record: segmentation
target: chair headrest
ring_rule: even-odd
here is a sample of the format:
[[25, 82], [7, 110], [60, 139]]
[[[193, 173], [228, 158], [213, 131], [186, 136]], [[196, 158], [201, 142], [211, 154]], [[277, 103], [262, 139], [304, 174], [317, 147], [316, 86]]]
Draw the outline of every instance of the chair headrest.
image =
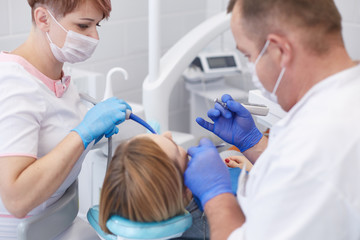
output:
[[106, 225], [113, 234], [107, 234], [102, 231], [99, 225], [99, 208], [97, 204], [96, 206], [90, 208], [87, 214], [87, 219], [91, 225], [102, 238], [106, 240], [127, 239], [150, 239], [154, 240], [163, 239], [167, 239], [181, 236], [192, 224], [192, 218], [191, 213], [187, 212], [183, 215], [174, 217], [170, 219], [160, 222], [135, 222], [116, 215], [113, 216], [108, 220]]

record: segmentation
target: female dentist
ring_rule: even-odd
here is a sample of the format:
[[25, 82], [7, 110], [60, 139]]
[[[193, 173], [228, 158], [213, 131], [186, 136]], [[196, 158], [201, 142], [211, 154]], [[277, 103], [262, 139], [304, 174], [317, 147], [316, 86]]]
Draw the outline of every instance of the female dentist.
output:
[[0, 198], [0, 239], [9, 239], [16, 238], [16, 228], [21, 218], [38, 214], [60, 198], [65, 191], [77, 178], [84, 158], [94, 141], [100, 140], [103, 136], [108, 137], [118, 132], [116, 125], [125, 120], [125, 111], [131, 107], [125, 102], [116, 98], [112, 98], [100, 103], [88, 111], [81, 102], [77, 91], [62, 70], [64, 62], [74, 63], [83, 61], [90, 57], [95, 49], [99, 39], [97, 28], [102, 20], [109, 17], [111, 6], [110, 0], [27, 0], [32, 10], [32, 28], [28, 39], [12, 52], [0, 52], [0, 59]]

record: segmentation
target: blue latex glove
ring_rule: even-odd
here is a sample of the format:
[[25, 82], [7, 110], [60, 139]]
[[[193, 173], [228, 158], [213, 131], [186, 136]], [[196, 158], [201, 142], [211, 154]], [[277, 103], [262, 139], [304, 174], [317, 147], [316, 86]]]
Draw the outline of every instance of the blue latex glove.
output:
[[192, 157], [188, 164], [188, 166], [184, 174], [184, 178], [185, 184], [192, 192], [194, 196], [196, 196], [200, 200], [202, 207], [211, 199], [222, 193], [232, 193], [232, 189], [230, 175], [226, 165], [224, 163], [219, 155], [218, 151], [210, 140], [206, 138], [202, 138], [199, 145], [200, 146], [188, 148], [188, 154]]
[[231, 96], [227, 94], [222, 96], [222, 102], [227, 103], [227, 110], [218, 103], [215, 103], [215, 108], [208, 111], [208, 116], [214, 123], [207, 122], [202, 118], [197, 118], [196, 121], [199, 125], [215, 134], [225, 141], [236, 146], [242, 152], [252, 147], [259, 142], [262, 137], [262, 133], [258, 130], [250, 113], [247, 109], [246, 109], [239, 103], [233, 100]]
[[124, 101], [114, 97], [106, 100], [95, 105], [93, 108], [88, 111], [83, 120], [78, 126], [71, 130], [77, 132], [80, 136], [83, 141], [84, 146], [86, 150], [86, 148], [90, 142], [94, 140], [99, 141], [104, 135], [108, 138], [119, 131], [116, 126], [124, 121], [126, 116], [126, 109], [131, 110], [131, 107]]

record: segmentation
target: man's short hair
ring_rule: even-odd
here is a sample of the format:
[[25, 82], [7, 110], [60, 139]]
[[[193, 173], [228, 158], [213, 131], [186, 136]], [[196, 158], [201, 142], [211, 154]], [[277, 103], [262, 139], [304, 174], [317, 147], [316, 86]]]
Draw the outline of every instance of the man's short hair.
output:
[[275, 33], [282, 34], [282, 31], [286, 28], [303, 30], [302, 43], [314, 52], [319, 54], [327, 52], [330, 48], [327, 40], [335, 38], [343, 43], [341, 32], [342, 31], [341, 20], [341, 16], [333, 0], [230, 0], [227, 11], [232, 13], [235, 5], [240, 4], [241, 14], [243, 20], [242, 24], [248, 36], [252, 37], [257, 44], [261, 46], [265, 43], [267, 35], [271, 33]]

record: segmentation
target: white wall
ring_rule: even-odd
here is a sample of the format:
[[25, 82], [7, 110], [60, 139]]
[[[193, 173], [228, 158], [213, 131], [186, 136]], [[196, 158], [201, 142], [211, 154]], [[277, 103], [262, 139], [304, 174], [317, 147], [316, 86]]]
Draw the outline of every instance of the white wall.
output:
[[[147, 74], [147, 62], [148, 26], [148, 0], [113, 0], [112, 3], [113, 10], [108, 21], [103, 21], [99, 30], [101, 40], [97, 49], [91, 59], [83, 63], [73, 65], [77, 67], [105, 73], [111, 68], [115, 66], [122, 66], [128, 70], [130, 77], [130, 81], [124, 86], [119, 87], [116, 92], [125, 94], [124, 97], [128, 97], [132, 100], [141, 101], [140, 97], [141, 85], [143, 80]], [[193, 0], [169, 1], [163, 0], [161, 4], [162, 38], [162, 47], [164, 51], [180, 38], [185, 33], [205, 19], [206, 15], [206, 0]], [[31, 27], [31, 21], [30, 8], [25, 0], [0, 0], [0, 50], [12, 50], [25, 40]], [[137, 93], [135, 97], [133, 93]]]
[[354, 59], [360, 59], [360, 43], [359, 45], [360, 39], [360, 0], [334, 0], [339, 9], [343, 19], [343, 33], [346, 46], [350, 55]]
[[[83, 63], [73, 65], [76, 67], [105, 74], [111, 68], [117, 66], [125, 68], [129, 73], [129, 81], [114, 84], [115, 95], [129, 101], [141, 103], [142, 99], [142, 83], [148, 72], [148, 0], [112, 0], [113, 9], [109, 21], [104, 21], [99, 29], [101, 40], [93, 58]], [[164, 52], [188, 31], [205, 19], [225, 9], [227, 4], [228, 0], [162, 0], [161, 14], [162, 30], [162, 51]], [[0, 50], [12, 50], [25, 40], [30, 29], [31, 25], [30, 9], [26, 0], [0, 0]], [[353, 58], [360, 59], [360, 4], [360, 0], [335, 0], [343, 16], [344, 36], [347, 48]], [[188, 130], [189, 107], [188, 102], [189, 95], [182, 81], [180, 80], [171, 100], [170, 123], [170, 129], [184, 131]], [[224, 48], [233, 49], [235, 45], [229, 30], [223, 39], [218, 39], [208, 46], [209, 50]], [[98, 86], [101, 93], [105, 85], [101, 82]]]

